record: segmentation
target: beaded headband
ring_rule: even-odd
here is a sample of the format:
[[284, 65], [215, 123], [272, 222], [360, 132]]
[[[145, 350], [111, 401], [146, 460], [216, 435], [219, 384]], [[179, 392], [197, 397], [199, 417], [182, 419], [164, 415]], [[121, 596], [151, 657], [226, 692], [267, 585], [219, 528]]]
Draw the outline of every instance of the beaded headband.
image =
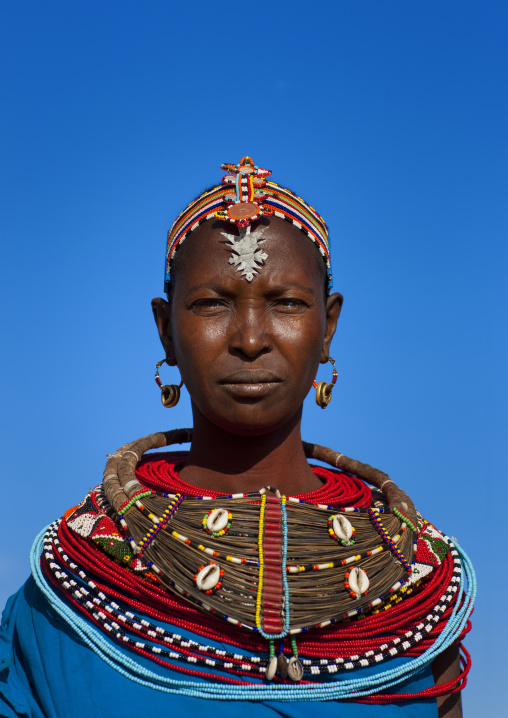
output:
[[220, 167], [228, 172], [222, 179], [222, 184], [206, 191], [186, 207], [177, 217], [168, 233], [167, 243], [164, 291], [169, 292], [171, 266], [176, 249], [188, 235], [206, 221], [215, 217], [235, 224], [239, 229], [238, 235], [224, 233], [231, 247], [232, 255], [230, 261], [247, 281], [251, 281], [267, 257], [259, 246], [264, 227], [251, 232], [251, 223], [263, 216], [276, 216], [289, 222], [299, 229], [316, 244], [326, 264], [329, 288], [332, 281], [330, 262], [328, 232], [324, 219], [306, 202], [288, 189], [266, 180], [272, 171], [255, 166], [250, 157], [246, 156], [237, 165], [224, 164]]

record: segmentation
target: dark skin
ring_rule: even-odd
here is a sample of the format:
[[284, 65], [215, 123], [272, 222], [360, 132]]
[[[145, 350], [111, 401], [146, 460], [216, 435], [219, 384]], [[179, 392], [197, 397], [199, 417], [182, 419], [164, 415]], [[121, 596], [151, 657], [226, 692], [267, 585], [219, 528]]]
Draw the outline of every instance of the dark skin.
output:
[[[458, 646], [450, 646], [433, 661], [432, 666], [433, 677], [436, 685], [442, 684], [455, 678], [460, 674], [460, 662]], [[439, 718], [462, 718], [463, 713], [462, 709], [461, 692], [458, 692], [437, 698]]]
[[294, 494], [318, 488], [320, 481], [310, 469], [303, 452], [300, 429], [303, 400], [310, 390], [320, 362], [325, 362], [342, 304], [342, 296], [336, 293], [325, 300], [319, 254], [302, 232], [282, 220], [271, 219], [264, 233], [262, 247], [269, 257], [252, 282], [248, 282], [227, 262], [231, 254], [222, 232], [236, 229], [221, 222], [207, 222], [187, 238], [180, 251], [187, 253], [179, 262], [178, 276], [170, 305], [160, 298], [152, 303], [162, 343], [169, 363], [178, 366], [191, 397], [194, 423], [192, 444], [188, 460], [179, 475], [189, 483], [226, 492], [251, 491], [267, 484], [276, 486], [280, 491]]
[[[321, 482], [310, 469], [302, 448], [301, 423], [303, 400], [311, 389], [320, 363], [326, 363], [344, 298], [338, 293], [325, 297], [321, 258], [312, 242], [298, 229], [278, 218], [261, 220], [266, 227], [261, 246], [269, 257], [250, 283], [228, 262], [231, 251], [222, 232], [236, 233], [237, 229], [218, 220], [206, 222], [188, 237], [179, 249], [178, 270], [170, 303], [159, 297], [151, 302], [160, 337], [169, 364], [178, 367], [191, 397], [193, 416], [193, 440], [186, 463], [179, 473], [182, 479], [194, 485], [227, 493], [255, 491], [268, 484], [287, 494], [305, 493], [319, 487]], [[435, 682], [443, 682], [458, 674], [458, 650], [453, 647], [433, 662]], [[455, 718], [462, 716], [460, 695], [438, 699], [440, 717]]]

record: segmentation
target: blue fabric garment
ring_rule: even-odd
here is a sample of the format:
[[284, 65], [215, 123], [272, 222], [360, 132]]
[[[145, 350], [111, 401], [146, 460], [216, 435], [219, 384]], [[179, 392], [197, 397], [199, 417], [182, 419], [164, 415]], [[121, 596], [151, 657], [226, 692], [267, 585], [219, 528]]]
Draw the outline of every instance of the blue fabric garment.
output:
[[[323, 706], [320, 702], [296, 702], [292, 703], [237, 701], [220, 701], [206, 702], [202, 699], [167, 694], [130, 681], [108, 665], [80, 641], [69, 626], [57, 616], [31, 578], [9, 601], [3, 614], [0, 635], [0, 717], [7, 718], [22, 716], [32, 718], [77, 718], [119, 715], [123, 718], [138, 718], [159, 711], [182, 718], [198, 715], [203, 711], [212, 709], [223, 718], [318, 718], [324, 709], [334, 718], [345, 716], [349, 718], [437, 718], [436, 700], [430, 700], [388, 705], [367, 705], [334, 701]], [[398, 688], [401, 693], [416, 692], [434, 684], [430, 669]], [[167, 625], [168, 629], [199, 640], [195, 635]], [[405, 659], [394, 659], [389, 663], [392, 668]], [[155, 670], [153, 663], [146, 661], [146, 665]], [[375, 672], [379, 668], [361, 670]]]

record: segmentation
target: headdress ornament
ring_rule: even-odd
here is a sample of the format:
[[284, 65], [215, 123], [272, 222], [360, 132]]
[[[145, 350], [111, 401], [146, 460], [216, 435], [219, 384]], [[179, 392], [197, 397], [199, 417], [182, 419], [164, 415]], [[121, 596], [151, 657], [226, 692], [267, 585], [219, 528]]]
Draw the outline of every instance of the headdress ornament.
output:
[[289, 190], [265, 179], [271, 175], [271, 171], [255, 165], [250, 157], [246, 156], [237, 164], [224, 164], [220, 167], [228, 172], [222, 179], [222, 183], [205, 192], [187, 206], [177, 217], [168, 233], [165, 274], [165, 291], [169, 292], [171, 266], [175, 251], [188, 235], [206, 221], [215, 217], [235, 224], [239, 229], [238, 235], [226, 233], [233, 254], [230, 261], [248, 281], [252, 280], [267, 256], [258, 246], [262, 231], [251, 232], [251, 224], [262, 216], [275, 216], [290, 222], [315, 242], [322, 255], [327, 267], [329, 288], [332, 280], [330, 262], [328, 232], [324, 219], [308, 204], [301, 198]]

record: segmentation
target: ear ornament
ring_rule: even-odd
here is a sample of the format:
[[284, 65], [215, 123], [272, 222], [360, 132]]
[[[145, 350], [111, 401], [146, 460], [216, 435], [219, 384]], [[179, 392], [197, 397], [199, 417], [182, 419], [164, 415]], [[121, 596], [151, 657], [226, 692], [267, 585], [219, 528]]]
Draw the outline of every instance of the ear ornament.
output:
[[332, 364], [332, 379], [330, 384], [327, 384], [324, 380], [318, 383], [314, 379], [313, 386], [316, 390], [316, 401], [317, 405], [324, 409], [330, 403], [332, 396], [332, 390], [337, 380], [338, 373], [335, 366], [335, 360], [325, 354], [326, 359]]
[[179, 385], [172, 384], [170, 385], [163, 385], [159, 375], [159, 368], [166, 362], [166, 358], [156, 363], [155, 381], [161, 390], [161, 401], [165, 408], [172, 408], [178, 404], [180, 397], [180, 390], [184, 383], [182, 379]]

